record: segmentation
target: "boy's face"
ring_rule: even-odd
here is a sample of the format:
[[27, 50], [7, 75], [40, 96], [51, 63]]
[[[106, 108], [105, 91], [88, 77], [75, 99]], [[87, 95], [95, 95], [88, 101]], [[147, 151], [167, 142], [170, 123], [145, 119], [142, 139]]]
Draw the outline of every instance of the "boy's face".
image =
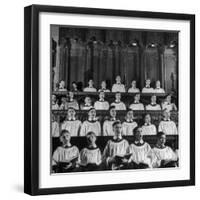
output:
[[70, 141], [71, 137], [71, 136], [69, 132], [65, 132], [61, 137], [61, 139], [60, 139], [63, 144], [65, 144]]
[[77, 88], [77, 87], [76, 83], [74, 83], [71, 85], [75, 88]]
[[156, 103], [156, 96], [154, 94], [151, 98], [151, 102], [154, 103]]
[[86, 97], [85, 100], [85, 104], [91, 104], [91, 99], [88, 97]]
[[104, 80], [101, 84], [102, 88], [106, 88], [106, 82]]
[[121, 100], [121, 94], [120, 93], [116, 93], [115, 97], [117, 101], [118, 100]]
[[151, 83], [150, 79], [147, 79], [146, 81], [146, 85], [149, 86], [150, 86], [150, 82]]
[[69, 92], [69, 97], [73, 99], [74, 95], [74, 93], [73, 92]]
[[165, 111], [163, 114], [164, 118], [168, 119], [170, 116], [170, 112]]
[[60, 83], [60, 88], [64, 88], [65, 87], [65, 83], [66, 82], [62, 81]]
[[151, 122], [151, 118], [150, 115], [146, 115], [145, 118], [145, 123], [150, 123]]
[[69, 109], [68, 112], [68, 116], [70, 117], [74, 117], [76, 113], [74, 109]]
[[140, 94], [136, 94], [134, 98], [136, 100], [134, 101], [139, 101], [140, 99]]
[[96, 136], [94, 134], [90, 134], [92, 135], [87, 136], [88, 142], [90, 144], [94, 144], [96, 141]]
[[56, 102], [54, 101], [56, 101], [56, 96], [54, 95], [52, 95], [52, 101]]
[[116, 124], [113, 128], [113, 130], [115, 134], [115, 135], [117, 138], [121, 136], [122, 132], [122, 125], [120, 124]]
[[133, 111], [128, 111], [127, 114], [127, 118], [129, 119], [133, 119], [134, 118], [133, 113]]
[[136, 86], [136, 81], [132, 81], [132, 87], [135, 88]]
[[166, 142], [166, 134], [165, 136], [164, 134], [160, 136], [158, 140], [158, 143], [162, 145], [164, 145]]
[[116, 109], [114, 108], [113, 107], [110, 111], [110, 116], [114, 118], [116, 117]]
[[169, 102], [170, 104], [171, 100], [171, 96], [169, 94], [167, 97], [167, 102]]
[[159, 88], [160, 86], [160, 81], [156, 81], [156, 87]]
[[105, 96], [104, 92], [100, 92], [99, 94], [99, 98], [102, 99], [106, 98], [105, 97]]
[[116, 77], [116, 82], [119, 83], [121, 83], [121, 77], [119, 76]]
[[89, 80], [88, 84], [90, 85], [88, 86], [93, 86], [93, 80]]
[[90, 110], [88, 114], [90, 118], [91, 117], [93, 118], [96, 117], [96, 111], [97, 110], [94, 109]]
[[138, 128], [135, 134], [135, 140], [138, 141], [139, 141], [143, 138], [142, 133], [142, 128]]

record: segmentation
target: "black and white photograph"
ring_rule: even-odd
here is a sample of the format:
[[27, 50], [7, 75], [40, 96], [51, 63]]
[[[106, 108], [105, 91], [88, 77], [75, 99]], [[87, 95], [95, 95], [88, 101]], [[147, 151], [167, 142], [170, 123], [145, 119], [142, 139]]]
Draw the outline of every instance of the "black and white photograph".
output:
[[179, 168], [180, 151], [179, 140], [179, 92], [178, 88], [179, 72], [179, 31], [135, 29], [84, 27], [51, 24], [50, 29], [50, 41], [51, 50], [50, 54], [51, 90], [50, 94], [51, 108], [50, 116], [51, 120], [50, 128], [51, 142], [51, 174], [64, 173], [79, 173], [100, 171], [133, 170], [160, 170], [160, 168]]

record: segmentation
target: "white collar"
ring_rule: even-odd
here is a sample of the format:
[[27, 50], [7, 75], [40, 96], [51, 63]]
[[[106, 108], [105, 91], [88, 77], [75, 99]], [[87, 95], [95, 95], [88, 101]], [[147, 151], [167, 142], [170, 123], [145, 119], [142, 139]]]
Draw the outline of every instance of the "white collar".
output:
[[77, 119], [75, 117], [71, 117], [73, 118], [69, 117], [68, 120], [69, 121], [75, 121]]
[[144, 142], [142, 138], [140, 141], [134, 141], [135, 144], [143, 144]]
[[151, 122], [147, 123], [143, 124], [146, 126], [152, 125], [151, 124]]
[[171, 121], [169, 117], [169, 119], [164, 118], [163, 120], [166, 121]]
[[122, 136], [121, 134], [119, 138], [118, 139], [115, 135], [113, 138], [115, 140], [122, 140]]
[[131, 120], [127, 119], [126, 118], [126, 122], [131, 123], [135, 121], [132, 119]]

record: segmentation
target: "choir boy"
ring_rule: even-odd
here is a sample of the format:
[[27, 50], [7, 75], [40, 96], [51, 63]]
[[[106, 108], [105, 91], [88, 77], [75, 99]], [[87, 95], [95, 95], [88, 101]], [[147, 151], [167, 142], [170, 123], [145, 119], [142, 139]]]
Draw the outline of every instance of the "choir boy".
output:
[[61, 103], [59, 107], [60, 110], [64, 110], [67, 109], [68, 105], [67, 107], [67, 98], [68, 97], [64, 96], [62, 97], [61, 98]]
[[161, 132], [158, 132], [157, 137], [157, 142], [155, 146], [152, 150], [152, 155], [153, 157], [152, 164], [154, 168], [161, 167], [161, 168], [172, 167], [176, 167], [178, 164], [178, 156], [177, 152], [174, 152], [170, 147], [165, 145], [166, 141], [166, 137], [165, 133]]
[[110, 169], [114, 170], [127, 168], [128, 166], [128, 159], [131, 157], [126, 158], [129, 148], [129, 144], [127, 140], [122, 137], [122, 125], [120, 121], [116, 121], [113, 123], [113, 127], [114, 135], [113, 139], [109, 140], [106, 145], [103, 154], [103, 160], [107, 168]]
[[96, 112], [95, 108], [92, 108], [88, 110], [88, 119], [85, 121], [83, 123], [81, 127], [80, 136], [86, 136], [88, 132], [92, 131], [93, 132], [94, 132], [96, 136], [101, 136], [101, 127], [100, 123], [96, 117]]
[[59, 84], [58, 92], [59, 91], [67, 91], [65, 84], [65, 81], [61, 80]]
[[165, 93], [164, 89], [162, 88], [161, 87], [160, 81], [158, 79], [156, 82], [156, 86], [154, 90], [154, 93]]
[[163, 119], [159, 124], [158, 129], [159, 133], [161, 131], [165, 133], [167, 135], [177, 135], [178, 133], [176, 125], [174, 121], [171, 121], [170, 116], [170, 112], [168, 111], [164, 111], [163, 114]]
[[136, 126], [137, 128], [137, 122], [134, 121], [134, 116], [132, 108], [131, 110], [130, 108], [127, 112], [125, 120], [122, 124], [122, 132], [124, 136], [133, 135], [133, 131]]
[[111, 106], [109, 110], [109, 115], [110, 113], [109, 119], [105, 120], [103, 124], [103, 136], [114, 136], [113, 127], [113, 123], [117, 120], [116, 116], [117, 114], [117, 110], [116, 112], [115, 106]]
[[142, 89], [142, 93], [154, 93], [154, 89], [150, 86], [151, 82], [151, 80], [150, 79], [146, 79], [146, 83], [145, 81], [146, 84], [144, 88]]
[[83, 148], [80, 153], [79, 160], [79, 164], [81, 167], [81, 171], [95, 171], [100, 170], [100, 168], [102, 160], [101, 151], [96, 144], [96, 136], [94, 132], [88, 132], [86, 136], [88, 145], [86, 146], [88, 147]]
[[84, 104], [82, 105], [81, 106], [81, 110], [88, 110], [92, 108], [93, 106], [92, 105], [92, 101], [90, 97], [88, 96], [86, 96], [84, 100]]
[[74, 93], [70, 91], [69, 94], [69, 99], [67, 103], [66, 102], [67, 109], [68, 107], [72, 107], [76, 110], [79, 110], [79, 105], [76, 99], [74, 99]]
[[105, 101], [104, 97], [105, 99], [105, 93], [104, 92], [100, 92], [99, 95], [99, 100], [94, 103], [94, 108], [97, 110], [108, 110], [109, 108], [109, 103], [106, 101]]
[[150, 114], [146, 114], [144, 120], [144, 125], [142, 127], [142, 131], [143, 135], [155, 135], [157, 134], [156, 127], [155, 125], [151, 123], [151, 116]]
[[130, 109], [135, 110], [144, 110], [144, 106], [140, 101], [140, 94], [139, 93], [134, 96], [134, 101], [129, 107]]
[[71, 136], [70, 132], [66, 130], [62, 130], [61, 133], [60, 137], [60, 141], [62, 144], [61, 146], [57, 147], [57, 148], [54, 152], [52, 158], [52, 168], [53, 172], [58, 172], [56, 173], [65, 172], [70, 172], [75, 170], [76, 169], [79, 155], [79, 151], [78, 148], [70, 143], [71, 137]]
[[112, 88], [112, 92], [125, 92], [125, 88], [124, 84], [121, 83], [121, 78], [122, 77], [118, 76], [116, 78], [116, 82], [117, 83], [113, 84]]
[[94, 83], [92, 79], [91, 78], [88, 82], [88, 87], [84, 88], [84, 92], [97, 92], [96, 88], [94, 87]]
[[159, 104], [158, 105], [156, 101], [157, 99], [156, 95], [153, 95], [151, 98], [151, 103], [146, 106], [146, 110], [161, 110], [161, 106]]
[[58, 100], [57, 99], [56, 95], [53, 94], [52, 97], [52, 110], [59, 110]]
[[62, 123], [61, 128], [63, 130], [68, 130], [71, 134], [72, 137], [75, 137], [79, 135], [80, 127], [81, 129], [81, 124], [82, 124], [80, 120], [76, 119], [76, 112], [74, 108], [73, 107], [69, 107], [67, 112], [67, 116], [65, 121]]
[[111, 102], [111, 106], [115, 106], [116, 110], [126, 110], [126, 104], [125, 106], [124, 102], [121, 101], [121, 93], [117, 92], [115, 95], [115, 100], [112, 104]]
[[171, 95], [170, 94], [168, 95], [167, 96], [165, 100], [162, 104], [162, 109], [165, 110], [169, 111], [169, 112], [173, 110], [176, 111], [177, 111], [177, 108], [175, 104], [171, 102]]
[[97, 91], [100, 92], [110, 92], [110, 90], [105, 87], [107, 87], [106, 82], [107, 81], [102, 81], [101, 84], [101, 88]]
[[138, 169], [142, 169], [151, 167], [151, 149], [150, 145], [146, 142], [144, 142], [143, 137], [142, 128], [140, 127], [136, 127], [133, 132], [134, 136], [134, 141], [129, 147], [129, 151], [132, 155], [129, 161], [130, 162], [132, 162], [129, 165], [130, 168]]
[[131, 84], [131, 88], [128, 89], [128, 93], [140, 93], [140, 91], [136, 86], [136, 82], [134, 79]]

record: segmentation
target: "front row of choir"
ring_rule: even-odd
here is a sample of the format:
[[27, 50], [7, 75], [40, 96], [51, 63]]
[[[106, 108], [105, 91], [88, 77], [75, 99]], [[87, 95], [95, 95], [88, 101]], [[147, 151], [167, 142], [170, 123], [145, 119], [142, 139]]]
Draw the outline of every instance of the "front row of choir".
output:
[[[114, 134], [112, 126], [115, 121], [119, 120], [117, 117], [117, 112], [115, 106], [111, 106], [109, 110], [109, 114], [110, 114], [109, 118], [108, 118], [104, 120], [102, 128], [97, 116], [96, 115], [96, 110], [92, 107], [88, 112], [88, 119], [82, 122], [80, 120], [76, 119], [76, 113], [75, 109], [71, 108], [68, 109], [67, 115], [66, 119], [62, 122], [60, 129], [59, 127], [59, 123], [52, 117], [53, 120], [52, 125], [52, 136], [55, 137], [59, 137], [59, 133], [60, 133], [59, 129], [63, 130], [67, 130], [72, 134], [70, 135], [74, 137], [79, 136], [86, 136], [87, 133], [91, 131], [95, 133], [97, 137], [98, 136], [114, 136]], [[170, 112], [164, 110], [163, 114], [163, 118], [159, 123], [158, 127], [158, 131], [162, 131], [163, 132], [167, 135], [174, 135], [178, 134], [178, 131], [176, 125], [174, 121], [170, 120]], [[125, 119], [122, 124], [122, 131], [123, 135], [127, 136], [132, 135], [133, 129], [137, 126], [138, 126], [137, 122], [135, 121], [134, 112], [133, 110], [129, 109], [126, 114]], [[150, 114], [146, 114], [144, 119], [144, 123], [142, 127], [144, 135], [155, 135], [157, 134], [157, 130], [155, 125], [151, 123], [151, 116]]]
[[88, 145], [79, 152], [78, 148], [70, 143], [71, 136], [70, 132], [66, 130], [62, 130], [60, 138], [62, 145], [58, 147], [54, 152], [52, 158], [52, 173], [75, 172], [87, 171], [108, 170], [133, 169], [158, 168], [173, 167], [178, 167], [178, 151], [173, 151], [170, 147], [165, 145], [166, 141], [166, 135], [162, 132], [158, 132], [157, 137], [157, 142], [152, 149], [149, 144], [143, 140], [142, 128], [138, 126], [134, 129], [133, 133], [134, 137], [134, 141], [131, 145], [122, 135], [122, 125], [120, 121], [115, 121], [113, 124], [114, 138], [108, 141], [104, 149], [103, 154], [96, 144], [96, 140], [97, 138], [94, 132], [88, 132], [86, 136], [87, 138]]

